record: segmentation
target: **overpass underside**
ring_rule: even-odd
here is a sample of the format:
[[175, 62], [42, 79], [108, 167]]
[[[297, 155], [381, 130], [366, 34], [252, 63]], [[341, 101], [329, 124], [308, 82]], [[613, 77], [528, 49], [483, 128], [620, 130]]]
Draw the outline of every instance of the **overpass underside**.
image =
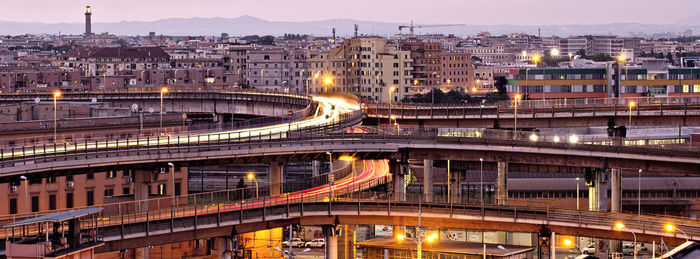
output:
[[[532, 115], [526, 114], [517, 116], [517, 128], [522, 129], [588, 127], [627, 126], [629, 121], [629, 117], [625, 115], [611, 116], [586, 116], [564, 117], [532, 117]], [[419, 118], [403, 117], [397, 116], [397, 122], [401, 127], [418, 128], [514, 128], [516, 122], [511, 114], [507, 117], [494, 118], [466, 118], [458, 117], [442, 118], [438, 117], [432, 118]], [[632, 122], [633, 126], [678, 126], [682, 127], [695, 126], [700, 126], [700, 116], [680, 115], [665, 115], [661, 116], [632, 116]], [[389, 119], [385, 118], [368, 117], [363, 120], [363, 124], [368, 125], [393, 126], [387, 124]]]
[[[105, 227], [101, 229], [106, 245], [98, 248], [97, 252], [113, 251], [199, 239], [228, 236], [297, 224], [308, 226], [331, 225], [377, 225], [416, 226], [418, 222], [418, 204], [410, 203], [376, 202], [367, 200], [357, 201], [315, 203], [281, 205], [238, 211], [215, 211], [195, 216], [146, 221]], [[581, 212], [576, 214], [545, 210], [535, 210], [524, 208], [450, 204], [433, 204], [422, 205], [421, 225], [431, 228], [452, 228], [491, 231], [505, 231], [539, 233], [545, 230], [564, 235], [620, 240], [633, 240], [632, 233], [614, 230], [614, 222], [628, 220], [628, 216], [608, 213]], [[646, 242], [658, 241], [662, 236], [668, 245], [678, 245], [686, 240], [661, 231], [663, 224], [655, 224], [643, 221], [639, 224], [629, 223], [627, 227], [635, 229], [637, 241]]]

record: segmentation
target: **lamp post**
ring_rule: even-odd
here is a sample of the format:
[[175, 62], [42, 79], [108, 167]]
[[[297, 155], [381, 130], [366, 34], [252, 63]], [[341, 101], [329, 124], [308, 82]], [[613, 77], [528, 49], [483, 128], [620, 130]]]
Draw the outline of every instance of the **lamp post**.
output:
[[633, 101], [629, 101], [628, 105], [629, 107], [629, 116], [628, 127], [631, 131], [632, 121], [632, 110], [636, 105], [637, 104]]
[[579, 203], [580, 205], [579, 200], [579, 196], [580, 198], [579, 192], [580, 188], [579, 190], [579, 182], [580, 178], [578, 177], [576, 177], [576, 187], [577, 185], [576, 194], [576, 209], [579, 210], [580, 210]]
[[482, 206], [484, 205], [483, 188], [483, 158], [479, 158], [480, 162], [480, 202]]
[[[434, 106], [435, 102], [435, 97], [434, 99], [435, 91], [435, 85], [433, 84], [431, 91], [431, 107]], [[438, 78], [438, 82], [439, 82], [439, 78], [440, 76], [437, 72], [433, 72], [432, 75], [436, 76]]]
[[28, 187], [29, 183], [28, 182], [28, 178], [25, 176], [23, 175], [19, 178], [25, 182], [25, 209], [27, 216], [28, 218], [30, 213], [29, 202]]
[[641, 215], [641, 177], [642, 169], [639, 169], [638, 172], [638, 217], [642, 216]]
[[423, 235], [423, 231], [421, 225], [421, 208], [419, 204], [418, 219], [418, 225], [416, 228], [416, 238], [408, 238], [401, 234], [399, 234], [395, 237], [400, 241], [401, 241], [405, 239], [415, 242], [417, 245], [417, 251], [416, 258], [422, 258], [422, 243], [426, 241], [431, 242], [435, 241], [438, 237], [436, 233], [434, 233], [424, 238]]
[[332, 152], [326, 152], [326, 153], [329, 157], [329, 197], [329, 201], [332, 201], [333, 189], [334, 176], [333, 173], [333, 165]]
[[171, 162], [168, 163], [172, 184], [172, 206], [175, 207], [176, 196], [175, 181], [174, 168], [174, 164]]
[[54, 142], [58, 141], [57, 140], [57, 99], [59, 96], [60, 98], [62, 93], [58, 90], [53, 93], [53, 101], [54, 119]]
[[[543, 74], [542, 84], [543, 88], [542, 91], [543, 101], [545, 98], [545, 70], [543, 65], [542, 76]], [[532, 59], [535, 64], [535, 68], [537, 68], [538, 64], [538, 61], [541, 59], [539, 55], [533, 55]]]
[[389, 121], [389, 127], [391, 126], [392, 110], [392, 101], [393, 95], [392, 97], [393, 92], [397, 89], [394, 87], [390, 87], [392, 88], [389, 88]]
[[615, 226], [616, 228], [621, 230], [625, 230], [631, 233], [632, 233], [633, 237], [634, 237], [633, 250], [633, 258], [636, 259], [637, 259], [637, 243], [636, 234], [626, 227], [625, 225], [621, 223], [617, 223]]
[[248, 179], [255, 182], [256, 190], [256, 198], [260, 197], [259, 196], [259, 188], [257, 179], [253, 173], [248, 173], [247, 176]]
[[670, 224], [669, 224], [665, 226], [665, 229], [669, 232], [674, 232], [672, 231], [677, 230], [681, 232], [684, 236], [687, 243], [689, 240], [689, 238], [687, 234], [682, 230]]
[[574, 247], [578, 249], [581, 254], [583, 254], [583, 252], [581, 248], [574, 242], [568, 239], [564, 240], [564, 242], [565, 246], [569, 247], [573, 245]]
[[516, 139], [517, 127], [517, 111], [518, 103], [521, 98], [521, 96], [520, 94], [516, 94], [514, 98], [514, 103], [515, 107], [514, 112], [514, 122], [513, 137], [514, 141]]
[[164, 94], [168, 92], [168, 90], [166, 87], [162, 87], [160, 91], [160, 127], [161, 135], [163, 132], [163, 98]]

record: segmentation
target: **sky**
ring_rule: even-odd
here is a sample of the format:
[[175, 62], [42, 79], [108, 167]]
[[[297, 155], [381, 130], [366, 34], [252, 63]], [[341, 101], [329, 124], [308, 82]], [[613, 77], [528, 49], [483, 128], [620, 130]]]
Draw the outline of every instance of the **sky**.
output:
[[23, 22], [64, 23], [78, 23], [83, 22], [84, 5], [91, 5], [93, 10], [93, 23], [128, 21], [151, 21], [168, 18], [215, 17], [233, 18], [248, 15], [271, 21], [310, 21], [343, 18], [371, 21], [393, 22], [440, 23], [459, 23], [479, 25], [506, 24], [536, 25], [595, 24], [620, 23], [671, 24], [677, 21], [700, 13], [700, 0], [344, 0], [186, 0], [53, 0], [0, 0], [0, 20]]

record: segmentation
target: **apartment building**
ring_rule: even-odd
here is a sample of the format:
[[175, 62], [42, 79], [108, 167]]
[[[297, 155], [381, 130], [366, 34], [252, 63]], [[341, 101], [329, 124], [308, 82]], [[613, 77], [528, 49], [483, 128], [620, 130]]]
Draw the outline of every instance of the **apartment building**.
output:
[[[381, 102], [398, 101], [413, 94], [412, 86], [413, 82], [412, 72], [413, 68], [412, 64], [411, 51], [407, 50], [399, 50], [398, 44], [388, 44], [385, 38], [375, 37], [362, 37], [344, 40], [345, 56], [348, 74], [345, 83], [360, 88], [356, 94], [362, 99]], [[390, 91], [393, 87], [394, 91]]]
[[[23, 213], [76, 208], [104, 204], [106, 198], [121, 196], [121, 200], [131, 198], [134, 193], [134, 179], [135, 170], [126, 170], [122, 171], [114, 171], [91, 173], [68, 176], [30, 177], [22, 182], [18, 179], [9, 183], [0, 183], [0, 197], [4, 197], [5, 201], [0, 208], [0, 215], [17, 214], [25, 214]], [[149, 173], [154, 175], [152, 182], [147, 183], [149, 196], [169, 196], [173, 194], [171, 175], [166, 167], [155, 171], [139, 172], [137, 173]], [[175, 188], [174, 193], [178, 196], [187, 194], [187, 167], [175, 167]]]
[[447, 90], [456, 88], [460, 88], [466, 91], [476, 92], [477, 91], [472, 91], [475, 86], [471, 79], [473, 76], [473, 70], [471, 64], [471, 55], [461, 52], [443, 52], [441, 60], [442, 69], [441, 77], [444, 90]]
[[415, 86], [425, 87], [428, 91], [434, 87], [440, 87], [442, 81], [439, 77], [442, 73], [442, 68], [440, 64], [443, 51], [442, 44], [438, 42], [430, 42], [421, 40], [414, 38], [410, 38], [400, 43], [401, 50], [410, 51], [410, 57], [413, 61], [413, 68], [412, 75]]
[[56, 63], [63, 68], [77, 68], [83, 70], [83, 76], [103, 76], [114, 75], [121, 71], [136, 70], [152, 70], [166, 68], [170, 68], [170, 55], [161, 48], [157, 47], [146, 47], [128, 48], [116, 47], [94, 48], [76, 46], [64, 54]]
[[592, 36], [587, 41], [587, 45], [586, 54], [590, 56], [598, 54], [606, 54], [613, 57], [618, 55], [622, 49], [624, 45], [624, 40], [620, 38], [613, 37], [597, 36]]
[[[533, 99], [568, 98], [603, 98], [611, 96], [630, 97], [653, 96], [700, 96], [700, 68], [669, 68], [651, 65], [651, 61], [647, 64], [639, 67], [623, 67], [619, 69], [620, 87], [616, 87], [613, 79], [616, 71], [610, 62], [606, 66], [594, 68], [563, 68], [511, 69], [507, 86], [508, 94], [513, 95], [517, 93], [525, 94], [526, 98]], [[664, 60], [655, 60], [659, 62]]]
[[570, 37], [568, 38], [564, 38], [560, 39], [560, 53], [562, 53], [562, 55], [567, 55], [570, 53], [573, 55], [580, 51], [580, 50], [584, 50], [584, 52], [587, 48], [587, 39], [584, 37]]
[[305, 75], [305, 87], [309, 87], [309, 93], [336, 92], [356, 93], [359, 92], [359, 87], [356, 87], [352, 84], [348, 84], [347, 78], [348, 72], [346, 68], [348, 64], [345, 59], [345, 46], [338, 46], [332, 48], [308, 50], [306, 53], [307, 59]]
[[51, 67], [29, 68], [14, 66], [10, 66], [0, 68], [0, 93], [23, 92], [50, 92], [59, 89], [66, 91], [82, 91], [89, 88], [81, 82], [81, 78], [80, 71], [76, 69], [62, 69], [58, 67]]

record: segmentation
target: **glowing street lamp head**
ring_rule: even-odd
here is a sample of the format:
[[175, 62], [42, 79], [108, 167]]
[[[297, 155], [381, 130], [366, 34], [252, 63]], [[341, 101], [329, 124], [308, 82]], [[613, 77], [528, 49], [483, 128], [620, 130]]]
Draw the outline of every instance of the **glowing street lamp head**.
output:
[[344, 161], [352, 161], [356, 160], [356, 158], [351, 156], [345, 155], [341, 156], [337, 159]]
[[625, 227], [626, 226], [622, 223], [618, 222], [619, 223], [616, 223], [615, 227], [618, 229], [624, 229]]
[[523, 97], [519, 94], [516, 94], [514, 97], [516, 101], [521, 99]]
[[571, 246], [573, 243], [571, 240], [568, 239], [564, 240], [565, 247], [566, 246]]
[[330, 76], [327, 76], [323, 78], [323, 80], [324, 84], [329, 85], [331, 84], [333, 80]]
[[534, 60], [532, 61], [536, 63], [538, 62], [540, 58], [539, 55], [533, 55], [532, 60]]
[[59, 91], [54, 91], [53, 96], [57, 98], [57, 97], [61, 97], [62, 93]]
[[554, 48], [550, 50], [550, 54], [553, 56], [559, 56], [560, 52], [559, 49]]
[[253, 173], [249, 173], [248, 175], [247, 173], [247, 177], [249, 180], [253, 180], [255, 179], [255, 175]]
[[635, 107], [636, 106], [636, 102], [632, 101], [630, 101], [628, 105], [630, 106], [628, 107]]
[[167, 93], [168, 91], [169, 90], [165, 87], [164, 87], [162, 88], [161, 89], [161, 93]]
[[673, 225], [669, 224], [665, 226], [665, 229], [670, 232], [675, 230], [675, 227]]
[[619, 62], [625, 62], [626, 60], [626, 59], [623, 55], [619, 55], [617, 59], [618, 59]]
[[437, 234], [434, 233], [432, 234], [426, 238], [426, 241], [431, 242], [432, 242], [437, 239], [438, 235], [437, 237]]
[[396, 91], [396, 87], [392, 87], [389, 89], [391, 93], [392, 93]]
[[399, 240], [402, 240], [406, 237], [402, 234], [399, 234], [395, 237]]
[[414, 85], [418, 85], [419, 80], [418, 82], [418, 80], [414, 80], [413, 83]]

